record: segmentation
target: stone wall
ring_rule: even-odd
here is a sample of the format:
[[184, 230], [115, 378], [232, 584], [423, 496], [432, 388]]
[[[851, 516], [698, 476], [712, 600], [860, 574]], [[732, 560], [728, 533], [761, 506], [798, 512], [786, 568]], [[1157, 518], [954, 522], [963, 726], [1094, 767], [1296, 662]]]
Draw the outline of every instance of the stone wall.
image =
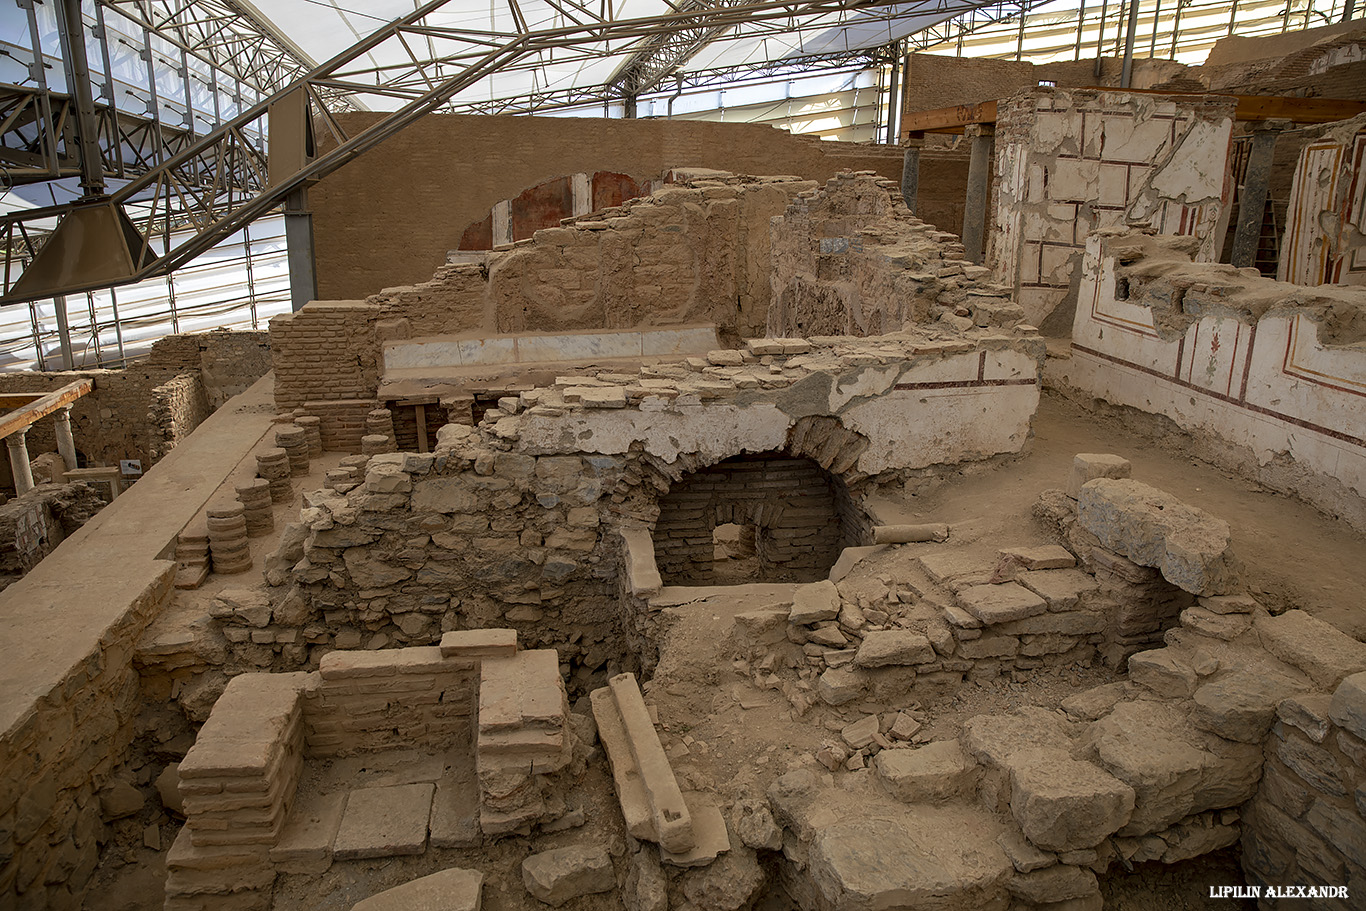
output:
[[[322, 873], [337, 858], [341, 860], [424, 852], [429, 838], [433, 847], [475, 847], [484, 837], [522, 832], [563, 812], [563, 792], [575, 745], [557, 654], [552, 651], [520, 651], [510, 629], [449, 634], [439, 646], [329, 653], [314, 673], [240, 674], [229, 682], [177, 770], [186, 821], [167, 857], [166, 911], [263, 911], [271, 907], [276, 877], [282, 873]], [[330, 781], [330, 789], [303, 797], [298, 790], [307, 770], [340, 758], [396, 751], [437, 755], [439, 772], [397, 787], [369, 786], [362, 780]], [[390, 809], [365, 801], [394, 800], [396, 791], [412, 802], [418, 824], [405, 832], [402, 849], [392, 844], [394, 833], [374, 830], [373, 820], [355, 818]], [[468, 779], [443, 774], [448, 764], [479, 777], [472, 831], [464, 832], [454, 807], [465, 802]]]
[[[378, 386], [380, 363], [380, 340], [374, 326], [381, 312], [378, 305], [351, 301], [321, 301], [310, 303], [297, 312], [273, 317], [270, 323], [271, 351], [275, 374], [275, 402], [281, 411], [293, 410], [313, 401], [373, 400]], [[324, 418], [315, 408], [308, 411]]]
[[145, 694], [132, 658], [138, 639], [169, 601], [176, 564], [158, 559], [223, 478], [267, 428], [270, 414], [268, 389], [245, 399], [240, 409], [223, 409], [138, 483], [139, 495], [119, 497], [63, 542], [32, 571], [0, 593], [0, 732], [0, 907], [68, 908], [81, 906], [111, 820], [133, 813], [142, 804], [127, 766], [142, 730], [139, 719]]
[[989, 269], [965, 261], [957, 236], [940, 231], [910, 215], [895, 186], [869, 172], [843, 172], [818, 190], [803, 192], [772, 224], [772, 301], [768, 313], [767, 334], [774, 336], [798, 336], [822, 333], [864, 336], [894, 332], [911, 323], [927, 323], [943, 318], [949, 327], [1013, 325], [1023, 319], [1023, 311], [1009, 300], [1008, 289], [988, 282]]
[[148, 456], [154, 462], [186, 437], [212, 412], [207, 393], [198, 373], [185, 373], [177, 376], [165, 383], [150, 390], [147, 419], [152, 426], [152, 435], [161, 438], [149, 445]]
[[1206, 433], [1222, 462], [1231, 463], [1272, 487], [1296, 494], [1361, 528], [1366, 526], [1366, 446], [1358, 417], [1366, 390], [1366, 329], [1366, 290], [1326, 286], [1309, 289], [1279, 283], [1224, 266], [1191, 262], [1194, 240], [1131, 234], [1092, 237], [1088, 244], [1069, 360], [1051, 364], [1058, 386], [1169, 418], [1182, 428]]
[[[722, 350], [681, 363], [642, 367], [638, 373], [561, 377], [555, 385], [504, 398], [477, 426], [446, 425], [433, 454], [399, 453], [371, 457], [363, 484], [345, 494], [330, 489], [308, 493], [299, 526], [286, 531], [266, 575], [284, 593], [258, 623], [224, 612], [225, 631], [250, 664], [271, 666], [277, 634], [300, 638], [309, 649], [430, 643], [445, 630], [511, 626], [531, 645], [556, 647], [576, 670], [575, 687], [616, 660], [624, 651], [616, 604], [621, 556], [617, 528], [654, 526], [660, 501], [686, 474], [750, 452], [811, 459], [837, 477], [856, 501], [869, 480], [1013, 452], [1023, 447], [1037, 399], [1042, 342], [1029, 331], [973, 330], [960, 334], [907, 333], [893, 340], [840, 338], [753, 340], [743, 351]], [[837, 491], [836, 505], [847, 527], [857, 528]]]
[[[265, 332], [214, 332], [168, 336], [156, 342], [147, 358], [123, 369], [44, 372], [11, 372], [0, 374], [0, 392], [50, 392], [83, 377], [93, 380], [94, 390], [74, 403], [71, 412], [73, 434], [78, 452], [88, 464], [114, 465], [121, 459], [139, 459], [145, 472], [232, 395], [242, 392], [270, 369], [269, 341]], [[30, 458], [57, 450], [52, 419], [42, 419], [31, 427], [26, 439]], [[7, 453], [0, 455], [0, 487], [13, 488]]]
[[78, 529], [106, 503], [94, 485], [78, 484], [41, 485], [0, 506], [0, 590], [22, 577], [68, 536]]
[[[667, 120], [500, 116], [432, 114], [419, 120], [329, 176], [309, 191], [315, 226], [320, 296], [325, 299], [360, 299], [388, 287], [407, 284], [440, 268], [468, 225], [486, 217], [493, 206], [551, 178], [582, 172], [613, 171], [641, 182], [660, 179], [670, 168], [711, 168], [751, 174], [787, 174], [821, 181], [845, 168], [871, 169], [899, 181], [903, 154], [896, 146], [821, 141], [760, 125]], [[348, 132], [375, 120], [375, 113], [352, 113], [341, 118]], [[940, 174], [962, 180], [962, 159], [953, 159]]]
[[770, 298], [768, 219], [783, 210], [795, 194], [812, 186], [792, 178], [739, 178], [724, 172], [672, 171], [669, 183], [649, 195], [572, 220], [560, 227], [541, 230], [506, 251], [490, 254], [485, 265], [460, 264], [444, 266], [430, 283], [384, 290], [366, 301], [380, 307], [380, 320], [406, 320], [411, 334], [418, 336], [462, 332], [518, 333], [714, 322], [728, 341], [763, 333]]
[[[1056, 308], [1074, 301], [1080, 258], [1088, 234], [1094, 230], [1135, 225], [1153, 226], [1161, 233], [1196, 237], [1195, 258], [1209, 262], [1217, 257], [1225, 235], [1230, 195], [1227, 164], [1233, 127], [1233, 98], [1214, 96], [1169, 96], [1039, 88], [1001, 102], [996, 127], [998, 192], [988, 260], [998, 280], [1011, 288], [1028, 321], [1054, 335], [1066, 335], [1066, 318], [1045, 322]], [[1070, 306], [1059, 311], [1070, 317]]]

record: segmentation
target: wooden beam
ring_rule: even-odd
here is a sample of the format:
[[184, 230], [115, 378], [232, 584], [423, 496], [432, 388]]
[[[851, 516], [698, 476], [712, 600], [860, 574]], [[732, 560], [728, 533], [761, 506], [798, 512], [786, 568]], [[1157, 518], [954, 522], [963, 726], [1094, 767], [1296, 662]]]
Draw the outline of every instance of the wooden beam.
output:
[[[1285, 120], [1306, 124], [1328, 123], [1348, 119], [1366, 111], [1366, 102], [1342, 99], [1306, 98], [1279, 96], [1253, 96], [1159, 90], [1123, 89], [1101, 86], [1090, 86], [1065, 90], [1078, 91], [1156, 95], [1172, 97], [1203, 97], [1211, 95], [1234, 98], [1236, 102], [1235, 119], [1241, 121]], [[906, 114], [901, 128], [901, 140], [911, 139], [911, 133], [961, 133], [966, 125], [996, 122], [998, 101], [976, 103]]]
[[964, 125], [980, 123], [994, 123], [996, 119], [998, 101], [987, 101], [979, 104], [968, 104], [928, 111], [906, 114], [902, 123], [901, 138], [910, 139], [912, 133], [923, 132], [962, 132]]
[[0, 438], [6, 437], [20, 430], [24, 430], [38, 420], [73, 402], [93, 390], [93, 382], [89, 379], [81, 379], [41, 397], [24, 406], [0, 416]]
[[1274, 96], [1235, 96], [1237, 100], [1236, 119], [1240, 121], [1286, 120], [1298, 123], [1328, 123], [1349, 119], [1366, 111], [1366, 102], [1345, 99], [1301, 98]]
[[21, 407], [43, 397], [49, 393], [40, 392], [38, 393], [0, 393], [0, 411], [9, 410]]

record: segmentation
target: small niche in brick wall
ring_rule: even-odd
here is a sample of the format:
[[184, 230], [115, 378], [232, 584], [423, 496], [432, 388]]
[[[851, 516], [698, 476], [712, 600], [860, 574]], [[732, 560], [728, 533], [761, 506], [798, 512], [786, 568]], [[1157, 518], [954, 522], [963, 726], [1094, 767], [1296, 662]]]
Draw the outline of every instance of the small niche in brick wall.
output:
[[844, 547], [861, 543], [859, 531], [867, 523], [842, 481], [809, 459], [776, 452], [734, 457], [682, 477], [662, 499], [653, 537], [656, 561], [663, 580], [669, 584], [738, 584], [748, 582], [809, 582], [825, 578]]

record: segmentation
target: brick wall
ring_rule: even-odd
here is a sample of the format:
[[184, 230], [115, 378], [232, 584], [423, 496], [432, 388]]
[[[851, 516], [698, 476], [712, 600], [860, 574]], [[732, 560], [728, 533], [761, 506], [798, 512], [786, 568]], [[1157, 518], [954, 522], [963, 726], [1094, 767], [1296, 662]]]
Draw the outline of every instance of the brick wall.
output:
[[373, 400], [377, 389], [380, 365], [380, 349], [375, 327], [381, 308], [371, 304], [349, 301], [312, 302], [298, 312], [273, 317], [270, 324], [271, 350], [275, 373], [275, 399], [280, 411], [291, 410], [308, 402], [365, 399]]
[[[546, 180], [571, 174], [610, 170], [640, 181], [657, 179], [672, 167], [706, 167], [752, 174], [788, 174], [821, 181], [843, 168], [874, 169], [891, 179], [900, 179], [902, 156], [900, 148], [804, 139], [767, 126], [682, 121], [430, 114], [331, 175], [309, 190], [315, 228], [320, 298], [356, 299], [433, 274], [445, 262], [447, 250], [457, 249], [463, 229], [487, 216], [492, 206]], [[349, 130], [379, 118], [377, 114], [343, 114], [342, 123]]]
[[741, 456], [695, 472], [673, 486], [660, 503], [660, 514], [654, 530], [656, 562], [666, 584], [709, 584], [713, 574], [714, 549], [713, 532], [717, 526], [730, 523], [755, 527], [755, 549], [760, 569], [759, 581], [809, 581], [824, 577], [844, 546], [860, 542], [848, 530], [836, 501], [835, 488], [844, 486], [813, 462], [774, 454], [767, 456]]
[[148, 456], [154, 462], [187, 436], [206, 419], [212, 410], [199, 371], [179, 375], [150, 391], [147, 417], [150, 435], [155, 439], [149, 443]]

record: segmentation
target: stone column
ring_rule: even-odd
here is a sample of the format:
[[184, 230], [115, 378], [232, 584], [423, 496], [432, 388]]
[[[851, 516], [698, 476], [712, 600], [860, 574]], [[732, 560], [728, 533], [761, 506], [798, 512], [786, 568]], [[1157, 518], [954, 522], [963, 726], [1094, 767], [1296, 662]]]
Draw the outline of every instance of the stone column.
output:
[[78, 466], [70, 416], [71, 406], [64, 406], [55, 413], [55, 432], [58, 451], [62, 457], [68, 471], [75, 470]]
[[920, 151], [924, 141], [922, 133], [911, 133], [904, 147], [903, 169], [901, 180], [901, 191], [903, 200], [913, 215], [918, 213], [918, 199]]
[[1285, 121], [1268, 121], [1253, 128], [1249, 156], [1239, 201], [1239, 212], [1230, 259], [1231, 265], [1241, 268], [1255, 265], [1263, 222], [1276, 141], [1278, 133], [1288, 125]]
[[27, 427], [12, 434], [5, 438], [17, 495], [33, 489], [34, 483], [28, 453], [26, 447], [26, 439]]
[[989, 196], [989, 180], [994, 149], [994, 124], [972, 124], [965, 127], [965, 134], [971, 141], [971, 149], [962, 238], [968, 260], [981, 265], [984, 256], [987, 207]]

